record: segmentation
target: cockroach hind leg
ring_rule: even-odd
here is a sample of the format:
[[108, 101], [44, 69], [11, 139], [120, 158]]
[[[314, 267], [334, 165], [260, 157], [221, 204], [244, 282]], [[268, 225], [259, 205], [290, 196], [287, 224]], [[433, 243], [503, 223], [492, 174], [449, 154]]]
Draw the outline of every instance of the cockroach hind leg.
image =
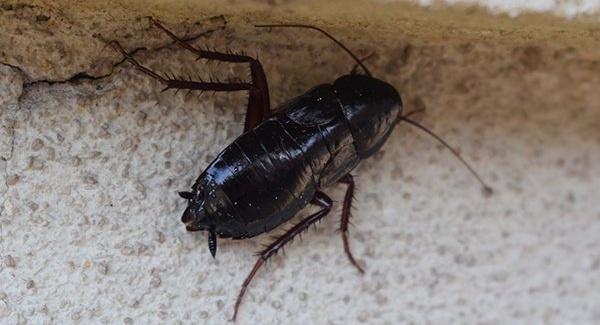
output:
[[292, 239], [326, 216], [331, 211], [332, 201], [325, 193], [318, 191], [312, 199], [311, 203], [320, 207], [320, 210], [310, 215], [288, 230], [282, 235], [275, 240], [263, 250], [259, 254], [259, 256], [253, 268], [243, 283], [234, 306], [234, 313], [231, 321], [235, 322], [241, 302], [250, 283], [259, 269], [268, 259], [274, 255], [285, 245], [291, 242]]
[[[220, 85], [220, 91], [226, 91], [249, 90], [250, 94], [248, 101], [246, 116], [244, 126], [244, 131], [252, 129], [270, 115], [271, 111], [270, 106], [269, 92], [267, 79], [260, 61], [245, 54], [236, 54], [229, 50], [222, 52], [214, 50], [196, 48], [184, 40], [177, 36], [163, 25], [160, 21], [150, 18], [150, 23], [160, 29], [183, 48], [195, 54], [199, 58], [216, 61], [238, 63], [245, 63], [250, 64], [251, 84], [243, 83], [229, 83], [211, 82], [205, 84]], [[192, 85], [192, 81], [182, 82], [176, 82], [172, 80], [167, 80], [169, 83], [168, 88], [181, 88], [176, 85]], [[248, 86], [248, 88], [241, 89], [229, 85], [239, 85]], [[197, 84], [191, 89], [202, 90]], [[213, 89], [203, 89], [206, 90], [215, 90]], [[190, 89], [189, 87], [184, 89]]]

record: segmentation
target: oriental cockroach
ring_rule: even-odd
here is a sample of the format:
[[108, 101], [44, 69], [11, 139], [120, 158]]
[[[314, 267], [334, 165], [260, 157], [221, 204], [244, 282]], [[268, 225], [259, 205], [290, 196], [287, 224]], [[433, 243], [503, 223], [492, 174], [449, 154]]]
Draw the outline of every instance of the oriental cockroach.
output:
[[[218, 238], [247, 239], [269, 231], [286, 222], [309, 204], [317, 206], [319, 210], [300, 221], [260, 252], [256, 263], [243, 283], [234, 307], [234, 321], [245, 292], [252, 279], [264, 263], [294, 238], [328, 214], [332, 207], [332, 200], [324, 191], [327, 187], [339, 183], [347, 185], [342, 208], [340, 230], [345, 253], [350, 262], [360, 273], [365, 273], [350, 251], [348, 239], [348, 228], [355, 185], [351, 172], [361, 160], [368, 158], [381, 148], [397, 124], [403, 121], [429, 134], [451, 151], [469, 170], [483, 186], [486, 192], [491, 193], [491, 189], [462, 157], [441, 138], [409, 117], [412, 113], [402, 115], [403, 103], [397, 89], [384, 81], [374, 78], [363, 62], [338, 40], [323, 30], [313, 26], [296, 24], [272, 25], [255, 25], [262, 28], [301, 28], [315, 30], [333, 41], [352, 57], [356, 64], [351, 73], [337, 78], [333, 83], [319, 85], [273, 109], [270, 108], [268, 82], [261, 63], [252, 56], [198, 49], [175, 35], [157, 20], [150, 18], [151, 23], [165, 33], [181, 47], [202, 59], [250, 65], [251, 82], [209, 82], [179, 79], [160, 75], [142, 65], [122, 48], [116, 40], [110, 42], [135, 68], [164, 85], [165, 89], [224, 92], [249, 91], [249, 97], [243, 133], [222, 151], [197, 179], [191, 190], [178, 193], [189, 202], [181, 219], [188, 231], [207, 231], [209, 252], [215, 257]], [[355, 73], [359, 65], [365, 74]]]

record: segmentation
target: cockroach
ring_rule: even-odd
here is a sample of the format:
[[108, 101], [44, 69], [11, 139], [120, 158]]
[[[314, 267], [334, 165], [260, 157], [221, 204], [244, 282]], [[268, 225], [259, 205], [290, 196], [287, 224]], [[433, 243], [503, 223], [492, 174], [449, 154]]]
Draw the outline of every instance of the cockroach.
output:
[[[368, 158], [380, 149], [398, 123], [403, 121], [429, 134], [452, 152], [482, 184], [486, 192], [491, 193], [491, 189], [462, 157], [441, 138], [408, 116], [412, 113], [402, 115], [403, 106], [400, 94], [392, 85], [373, 77], [363, 62], [338, 40], [324, 30], [313, 26], [299, 24], [255, 25], [262, 28], [303, 28], [317, 31], [334, 42], [357, 62], [351, 73], [338, 78], [331, 84], [319, 85], [271, 110], [267, 80], [260, 60], [246, 55], [199, 49], [173, 34], [156, 19], [150, 18], [151, 24], [160, 29], [184, 49], [202, 59], [249, 64], [252, 82], [209, 82], [179, 79], [160, 75], [142, 65], [113, 40], [109, 44], [122, 54], [135, 68], [164, 85], [165, 89], [223, 92], [248, 91], [249, 95], [243, 133], [222, 151], [197, 179], [191, 190], [178, 193], [189, 202], [181, 219], [188, 231], [206, 231], [208, 235], [208, 248], [214, 258], [217, 250], [217, 238], [247, 239], [268, 232], [289, 220], [309, 204], [317, 206], [319, 210], [303, 219], [258, 253], [258, 259], [243, 283], [234, 306], [233, 320], [235, 320], [243, 297], [252, 279], [264, 263], [295, 237], [326, 216], [332, 209], [332, 199], [323, 191], [337, 182], [347, 185], [342, 208], [340, 230], [345, 253], [349, 261], [360, 273], [365, 273], [350, 251], [348, 239], [348, 228], [355, 185], [351, 172], [361, 160]], [[359, 65], [365, 74], [355, 73]]]

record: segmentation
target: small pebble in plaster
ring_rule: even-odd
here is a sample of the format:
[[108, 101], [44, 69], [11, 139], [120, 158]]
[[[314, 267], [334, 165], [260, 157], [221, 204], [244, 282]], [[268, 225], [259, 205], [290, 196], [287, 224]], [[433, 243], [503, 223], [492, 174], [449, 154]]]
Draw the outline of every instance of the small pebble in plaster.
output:
[[38, 210], [39, 209], [39, 205], [38, 204], [34, 202], [29, 201], [28, 200], [27, 205], [32, 212], [34, 212]]
[[16, 184], [17, 184], [20, 179], [20, 176], [16, 174], [12, 174], [7, 177], [6, 183], [8, 186], [12, 186]]
[[29, 158], [28, 168], [32, 170], [40, 170], [44, 169], [45, 166], [43, 162], [37, 157], [32, 157], [34, 156], [30, 157]]
[[81, 163], [81, 158], [80, 158], [76, 156], [71, 158], [71, 163], [73, 167], [78, 167]]
[[300, 301], [306, 301], [308, 297], [308, 294], [304, 292], [301, 292], [299, 297]]
[[398, 274], [396, 277], [396, 282], [399, 284], [403, 284], [405, 282], [406, 278], [407, 277], [403, 274]]
[[109, 271], [109, 264], [105, 262], [102, 262], [98, 263], [98, 272], [104, 275], [107, 275]]
[[16, 262], [14, 258], [10, 255], [8, 255], [4, 258], [4, 262], [7, 267], [12, 268], [16, 268]]
[[383, 295], [377, 294], [376, 297], [376, 302], [379, 306], [383, 306], [387, 304], [389, 299], [387, 297]]
[[45, 22], [49, 21], [51, 17], [46, 15], [41, 14], [36, 16], [36, 22]]
[[311, 257], [311, 258], [313, 261], [314, 262], [319, 262], [321, 261], [321, 257], [318, 253], [314, 253]]
[[143, 256], [141, 255], [147, 256], [152, 254], [151, 250], [149, 246], [138, 242], [130, 245], [124, 245], [120, 250], [123, 255], [128, 256]]
[[357, 318], [357, 320], [361, 323], [365, 323], [369, 320], [369, 316], [367, 312], [363, 311]]
[[395, 165], [393, 169], [391, 174], [393, 180], [399, 180], [403, 178], [404, 177], [404, 173], [402, 168], [398, 165]]
[[542, 58], [542, 48], [535, 46], [528, 46], [520, 48], [514, 48], [514, 55], [520, 55], [522, 64], [526, 69], [530, 70], [534, 70], [541, 66], [543, 62]]
[[0, 301], [0, 318], [3, 318], [8, 316], [11, 312], [11, 311], [8, 306], [8, 305], [5, 301], [1, 300]]
[[150, 272], [152, 278], [150, 282], [150, 285], [155, 288], [159, 287], [161, 283], [160, 273], [160, 269], [155, 267]]
[[33, 140], [31, 145], [31, 149], [34, 151], [37, 151], [41, 149], [44, 145], [43, 141], [41, 139], [37, 138], [38, 139]]
[[83, 178], [83, 183], [87, 185], [94, 185], [98, 184], [97, 178], [93, 175], [85, 175]]
[[141, 199], [142, 199], [146, 197], [146, 188], [141, 182], [137, 181], [134, 186], [136, 190], [136, 191], [141, 195], [137, 197]]
[[276, 300], [277, 301], [273, 301], [271, 305], [272, 305], [273, 308], [278, 310], [282, 308], [282, 303], [280, 301]]
[[[9, 307], [8, 303], [6, 301], [2, 300], [0, 300], [0, 319], [2, 319], [10, 315], [12, 311]], [[18, 324], [24, 324], [26, 323], [22, 321]]]
[[81, 318], [81, 312], [77, 311], [71, 314], [71, 319], [74, 321], [79, 321]]
[[160, 286], [161, 282], [161, 278], [157, 275], [153, 275], [150, 281], [150, 286], [154, 288], [158, 288]]
[[144, 127], [147, 118], [147, 114], [144, 112], [140, 111], [136, 113], [135, 120], [137, 126], [141, 128]]
[[10, 200], [10, 199], [7, 198], [4, 203], [4, 212], [5, 212], [7, 216], [13, 216], [15, 212], [15, 210], [14, 206]]
[[477, 261], [475, 257], [471, 255], [458, 254], [454, 256], [454, 262], [457, 264], [461, 265], [465, 265], [469, 267], [476, 265]]
[[156, 234], [156, 238], [157, 242], [161, 243], [161, 244], [165, 242], [166, 239], [164, 234], [161, 232], [159, 230]]
[[45, 315], [49, 315], [49, 309], [45, 303], [39, 310], [39, 312], [45, 314]]

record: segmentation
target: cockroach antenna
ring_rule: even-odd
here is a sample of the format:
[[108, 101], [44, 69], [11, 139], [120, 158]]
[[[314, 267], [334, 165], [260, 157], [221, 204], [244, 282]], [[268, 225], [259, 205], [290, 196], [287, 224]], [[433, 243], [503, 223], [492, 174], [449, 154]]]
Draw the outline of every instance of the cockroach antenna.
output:
[[372, 76], [370, 72], [360, 59], [350, 50], [342, 43], [334, 37], [327, 32], [320, 28], [314, 26], [301, 24], [259, 24], [254, 27], [265, 28], [273, 27], [276, 28], [301, 28], [312, 29], [318, 31], [330, 39], [334, 42], [350, 55], [356, 62], [364, 70], [367, 75]]
[[439, 136], [432, 131], [417, 122], [407, 117], [412, 114], [418, 111], [415, 111], [400, 117], [400, 119], [421, 130], [425, 132], [431, 136], [449, 150], [450, 150], [452, 154], [462, 162], [462, 163], [478, 181], [483, 187], [484, 194], [489, 196], [493, 194], [493, 190], [490, 186], [485, 183], [479, 174], [475, 171], [473, 167], [469, 165], [463, 157], [452, 147], [444, 140]]

